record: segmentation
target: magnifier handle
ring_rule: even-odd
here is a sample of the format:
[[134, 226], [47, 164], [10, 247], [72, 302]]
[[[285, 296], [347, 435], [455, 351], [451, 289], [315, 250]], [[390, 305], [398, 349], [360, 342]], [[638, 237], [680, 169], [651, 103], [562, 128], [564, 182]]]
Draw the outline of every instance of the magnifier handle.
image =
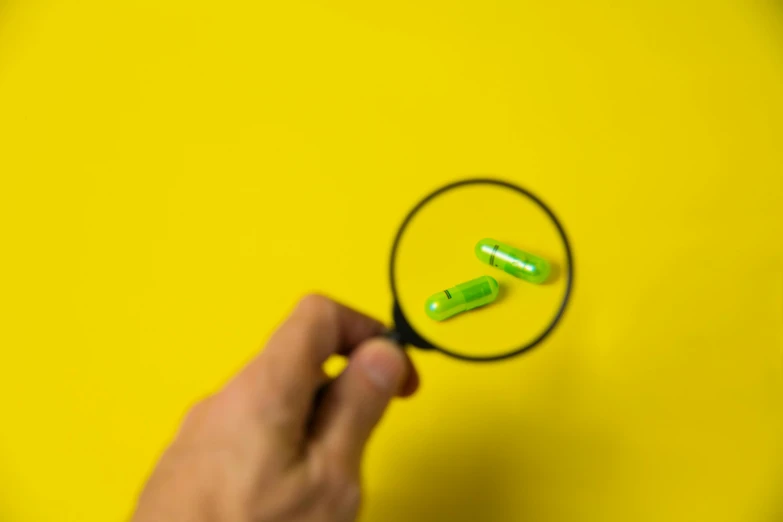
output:
[[388, 339], [404, 349], [407, 346], [414, 346], [420, 349], [427, 350], [435, 347], [425, 340], [409, 327], [401, 327], [395, 326], [384, 333], [381, 337]]
[[402, 347], [409, 345], [414, 346], [420, 349], [434, 349], [434, 346], [422, 337], [411, 327], [397, 302], [395, 302], [393, 306], [392, 314], [394, 325], [382, 335]]
[[397, 329], [393, 327], [388, 330], [382, 334], [382, 337], [387, 339], [393, 342], [398, 345], [402, 348], [406, 344], [401, 333]]

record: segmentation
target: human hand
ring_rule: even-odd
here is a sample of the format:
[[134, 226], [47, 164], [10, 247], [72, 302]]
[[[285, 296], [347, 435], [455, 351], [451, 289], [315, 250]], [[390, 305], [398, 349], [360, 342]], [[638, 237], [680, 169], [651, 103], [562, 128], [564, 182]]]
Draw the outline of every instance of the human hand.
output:
[[[418, 387], [418, 377], [405, 353], [395, 344], [378, 336], [384, 331], [383, 324], [318, 295], [306, 297], [269, 340], [265, 349], [218, 393], [196, 405], [188, 414], [174, 442], [164, 454], [141, 496], [132, 522], [342, 522], [355, 520], [360, 502], [360, 465], [365, 444], [393, 396], [410, 396]], [[326, 389], [320, 400], [314, 400], [328, 379], [321, 366], [332, 353], [349, 356], [349, 365]]]

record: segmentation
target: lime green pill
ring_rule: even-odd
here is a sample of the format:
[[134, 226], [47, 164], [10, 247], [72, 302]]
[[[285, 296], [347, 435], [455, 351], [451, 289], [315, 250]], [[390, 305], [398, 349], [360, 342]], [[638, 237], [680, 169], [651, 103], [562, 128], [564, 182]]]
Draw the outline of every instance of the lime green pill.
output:
[[550, 266], [549, 262], [537, 256], [533, 255], [490, 238], [485, 238], [478, 242], [475, 247], [476, 256], [483, 262], [500, 269], [513, 276], [531, 283], [540, 284], [546, 281], [550, 274]]
[[498, 295], [499, 289], [497, 281], [489, 276], [483, 276], [437, 293], [427, 299], [425, 310], [427, 315], [433, 320], [442, 321], [462, 312], [470, 310], [494, 302]]

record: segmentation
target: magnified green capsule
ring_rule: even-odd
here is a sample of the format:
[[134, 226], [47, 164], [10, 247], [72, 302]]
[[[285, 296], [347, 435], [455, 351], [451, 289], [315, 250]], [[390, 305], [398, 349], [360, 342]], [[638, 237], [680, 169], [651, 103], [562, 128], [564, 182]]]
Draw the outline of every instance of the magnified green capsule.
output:
[[463, 283], [433, 295], [427, 299], [425, 311], [430, 318], [437, 321], [442, 321], [462, 312], [476, 308], [494, 302], [498, 295], [499, 289], [497, 281], [489, 276], [483, 276], [473, 280]]
[[546, 281], [550, 274], [550, 265], [548, 261], [490, 238], [484, 238], [476, 244], [475, 253], [482, 262], [498, 268], [513, 276], [535, 284], [540, 284]]

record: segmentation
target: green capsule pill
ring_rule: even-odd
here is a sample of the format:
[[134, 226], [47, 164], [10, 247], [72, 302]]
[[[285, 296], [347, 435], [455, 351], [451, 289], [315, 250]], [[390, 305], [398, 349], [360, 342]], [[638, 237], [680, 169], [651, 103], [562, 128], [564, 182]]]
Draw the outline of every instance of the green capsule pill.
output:
[[473, 280], [463, 283], [433, 295], [427, 299], [425, 311], [430, 318], [437, 321], [442, 321], [462, 312], [476, 308], [494, 302], [498, 295], [499, 289], [497, 281], [489, 276], [483, 276]]
[[549, 262], [537, 256], [533, 255], [490, 238], [485, 238], [477, 243], [475, 249], [476, 256], [483, 262], [500, 269], [513, 276], [535, 284], [540, 284], [546, 281], [550, 274], [550, 266]]

